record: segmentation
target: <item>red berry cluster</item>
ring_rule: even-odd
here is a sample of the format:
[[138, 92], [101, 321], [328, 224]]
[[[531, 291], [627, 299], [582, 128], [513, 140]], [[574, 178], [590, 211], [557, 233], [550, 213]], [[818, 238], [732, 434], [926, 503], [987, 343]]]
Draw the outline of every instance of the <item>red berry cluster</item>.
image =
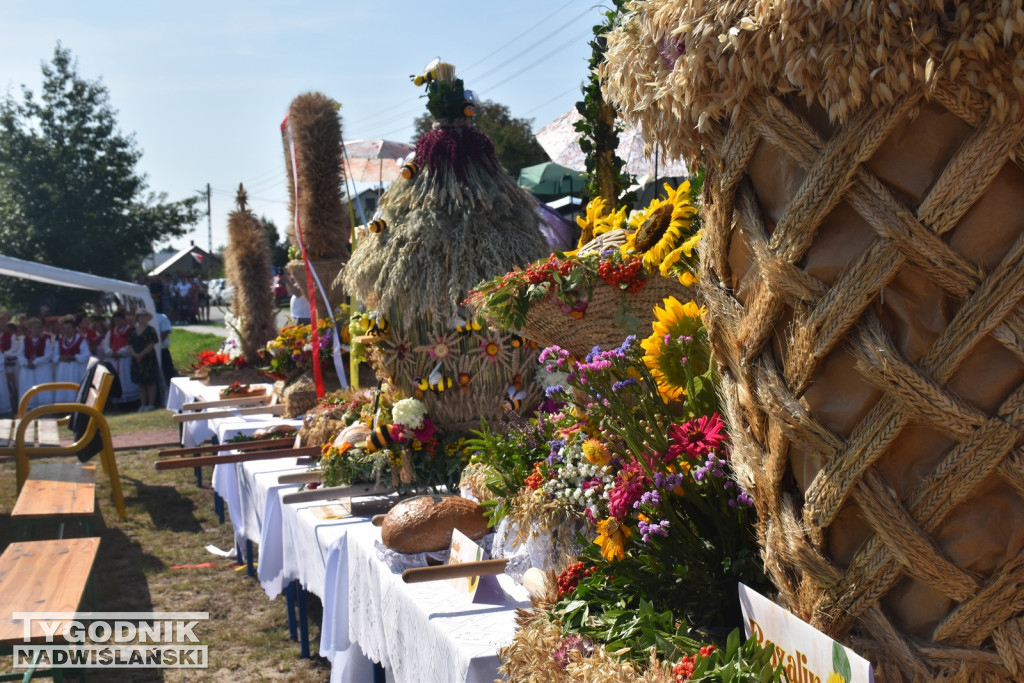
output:
[[540, 470], [540, 463], [535, 463], [532, 474], [526, 477], [525, 483], [528, 488], [532, 490], [537, 490], [544, 484], [544, 478]]
[[629, 293], [640, 291], [645, 283], [645, 279], [637, 277], [642, 273], [642, 261], [635, 259], [619, 264], [604, 260], [598, 267], [597, 272], [599, 277], [612, 287], [621, 287]]
[[709, 657], [717, 648], [713, 645], [708, 645], [700, 648], [699, 654], [684, 656], [681, 661], [673, 667], [672, 672], [674, 683], [680, 683], [690, 680], [695, 670], [696, 664], [699, 657]]
[[574, 265], [568, 261], [561, 261], [552, 254], [547, 261], [537, 265], [530, 265], [525, 269], [524, 274], [530, 284], [538, 284], [552, 280], [551, 274], [557, 272], [563, 276], [568, 275]]
[[558, 592], [559, 599], [563, 598], [577, 587], [579, 581], [585, 577], [590, 576], [595, 572], [594, 567], [586, 568], [583, 562], [578, 561], [569, 565], [557, 578]]

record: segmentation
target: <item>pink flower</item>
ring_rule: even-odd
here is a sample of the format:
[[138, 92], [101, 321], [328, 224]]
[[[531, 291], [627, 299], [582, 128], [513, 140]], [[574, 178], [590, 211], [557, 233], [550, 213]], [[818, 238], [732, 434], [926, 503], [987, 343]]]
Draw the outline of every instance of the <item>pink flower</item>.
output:
[[673, 425], [669, 427], [668, 433], [671, 443], [668, 454], [678, 456], [684, 453], [691, 459], [701, 459], [709, 453], [718, 451], [727, 437], [724, 431], [725, 426], [720, 416], [716, 413], [710, 416], [702, 416], [681, 425]]
[[428, 441], [435, 435], [435, 428], [430, 419], [425, 417], [421, 426], [419, 429], [413, 430], [414, 439], [421, 441]]

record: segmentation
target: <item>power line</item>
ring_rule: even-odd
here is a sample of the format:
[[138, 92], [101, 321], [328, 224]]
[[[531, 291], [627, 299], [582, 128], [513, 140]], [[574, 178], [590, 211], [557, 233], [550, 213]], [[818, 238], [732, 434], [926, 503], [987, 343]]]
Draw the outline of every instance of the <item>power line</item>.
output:
[[469, 72], [478, 67], [489, 59], [503, 50], [510, 45], [545, 23], [557, 14], [572, 4], [574, 0], [570, 0], [551, 13], [490, 53], [465, 69], [464, 72]]
[[[514, 61], [525, 55], [551, 38], [564, 31], [565, 26], [560, 26], [536, 41], [501, 63], [475, 78], [480, 81], [511, 64]], [[570, 21], [574, 21], [590, 13], [590, 7], [584, 12], [573, 17]], [[589, 34], [592, 30], [588, 28], [584, 35]]]
[[553, 97], [523, 113], [522, 116], [526, 116], [551, 103], [575, 91], [579, 91], [578, 86], [569, 89]]

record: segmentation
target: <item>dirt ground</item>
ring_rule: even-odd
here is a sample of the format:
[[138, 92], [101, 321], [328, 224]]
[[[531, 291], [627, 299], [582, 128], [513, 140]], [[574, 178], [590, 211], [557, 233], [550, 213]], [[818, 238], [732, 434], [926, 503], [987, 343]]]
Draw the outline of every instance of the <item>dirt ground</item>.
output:
[[[148, 669], [89, 670], [88, 681], [328, 681], [330, 664], [318, 658], [300, 659], [299, 645], [289, 639], [284, 596], [269, 600], [256, 579], [248, 577], [245, 570], [205, 551], [207, 544], [228, 550], [234, 542], [230, 522], [219, 524], [213, 505], [213, 492], [209, 487], [210, 467], [205, 470], [204, 488], [197, 488], [192, 469], [155, 471], [156, 450], [119, 452], [117, 458], [128, 511], [127, 521], [118, 520], [105, 474], [98, 473], [98, 521], [93, 529], [101, 538], [98, 560], [93, 572], [98, 611], [209, 611], [210, 621], [195, 628], [202, 644], [208, 645], [209, 666], [208, 670]], [[15, 475], [13, 462], [0, 463], [0, 549], [15, 540], [9, 512], [15, 503]], [[321, 607], [315, 596], [310, 596], [309, 613], [311, 652], [318, 652]], [[36, 538], [55, 538], [56, 529], [38, 529]], [[11, 657], [0, 658], [0, 673], [11, 671]], [[214, 563], [212, 567], [171, 569], [178, 566]], [[80, 529], [71, 527], [66, 536], [82, 535]]]

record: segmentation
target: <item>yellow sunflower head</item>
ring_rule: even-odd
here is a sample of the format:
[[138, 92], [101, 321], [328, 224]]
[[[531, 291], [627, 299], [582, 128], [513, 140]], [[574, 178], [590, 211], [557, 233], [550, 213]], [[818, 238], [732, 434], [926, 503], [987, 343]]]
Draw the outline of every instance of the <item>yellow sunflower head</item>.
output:
[[[643, 360], [657, 383], [662, 397], [667, 401], [677, 400], [684, 394], [690, 372], [698, 376], [706, 373], [710, 364], [710, 352], [702, 336], [704, 310], [692, 301], [683, 304], [672, 296], [663, 301], [661, 306], [654, 309], [656, 320], [652, 323], [653, 333], [641, 342], [645, 353]], [[693, 340], [688, 342], [680, 342], [681, 337]]]
[[581, 229], [580, 240], [578, 246], [581, 247], [590, 242], [593, 238], [622, 226], [625, 221], [626, 207], [621, 207], [617, 212], [613, 209], [610, 201], [602, 197], [595, 197], [588, 204], [584, 215], [576, 217], [577, 223]]
[[646, 269], [651, 270], [659, 267], [666, 257], [676, 249], [688, 235], [691, 223], [696, 211], [689, 199], [690, 185], [688, 181], [673, 189], [666, 183], [664, 187], [667, 196], [664, 200], [656, 198], [644, 209], [635, 213], [629, 220], [628, 225], [633, 228], [622, 248], [623, 255], [631, 252], [636, 256], [642, 258]]
[[701, 231], [699, 230], [664, 257], [659, 267], [660, 275], [667, 277], [678, 276], [681, 283], [685, 286], [690, 286], [697, 281], [691, 270], [694, 250], [701, 237]]

